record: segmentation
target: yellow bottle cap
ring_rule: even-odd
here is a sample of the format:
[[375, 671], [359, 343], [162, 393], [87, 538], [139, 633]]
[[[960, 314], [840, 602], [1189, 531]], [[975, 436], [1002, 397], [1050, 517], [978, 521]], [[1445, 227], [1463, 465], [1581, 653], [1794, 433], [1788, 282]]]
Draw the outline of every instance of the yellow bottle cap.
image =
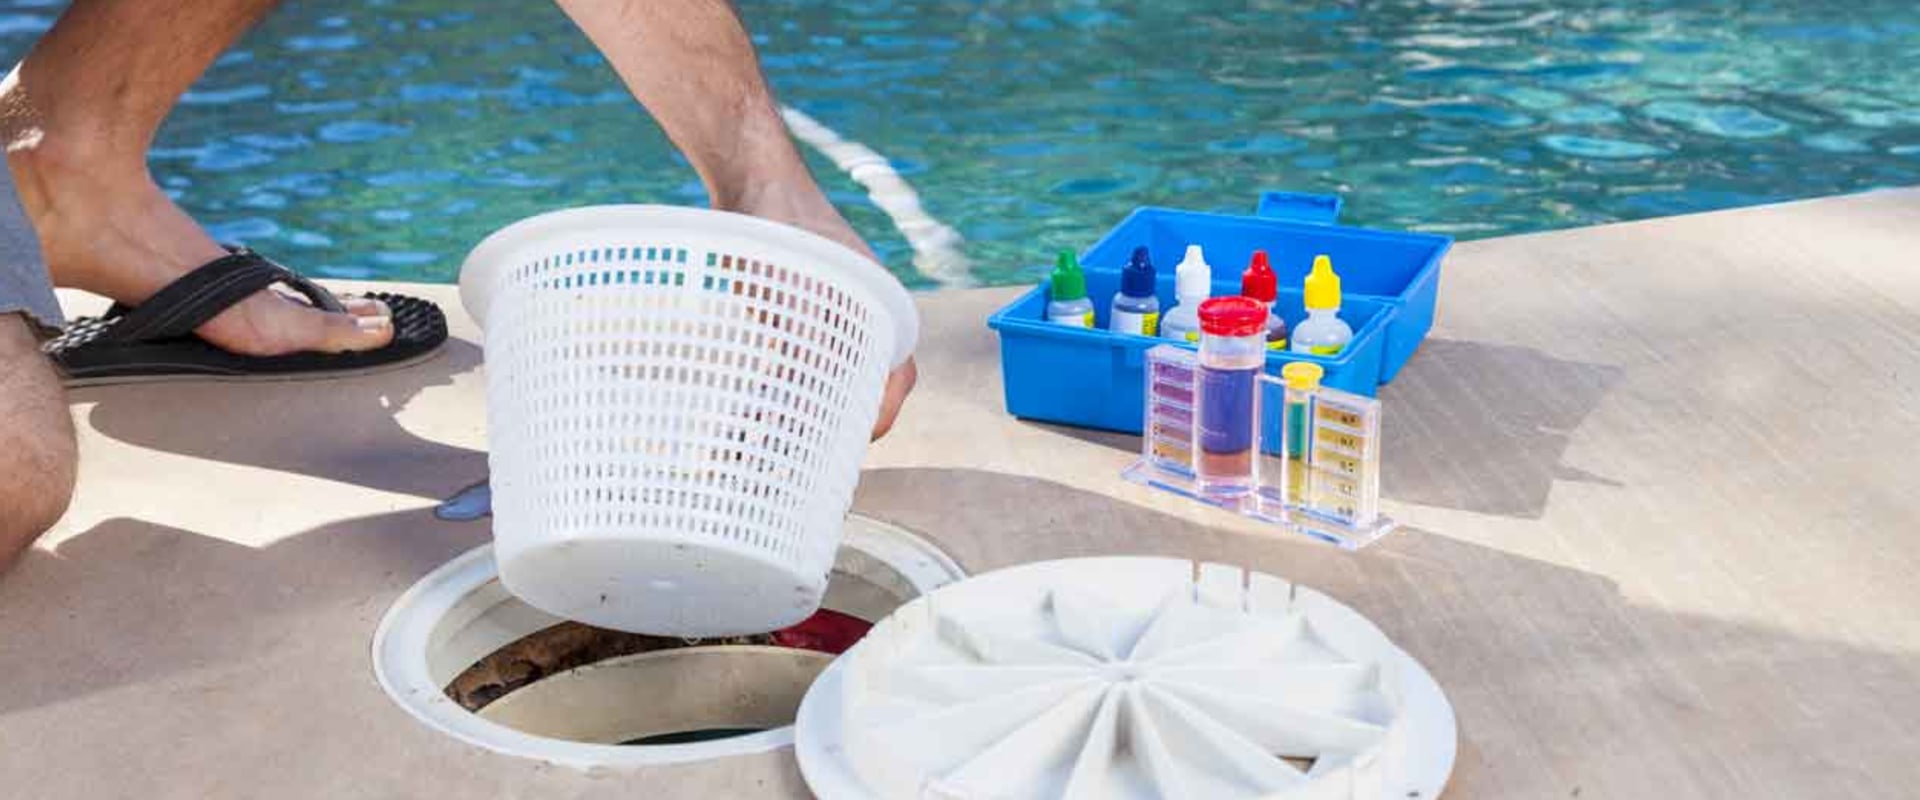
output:
[[1341, 303], [1341, 289], [1340, 278], [1333, 270], [1330, 258], [1325, 255], [1317, 255], [1314, 261], [1311, 272], [1306, 278], [1304, 284], [1304, 304], [1307, 309], [1338, 309]]
[[1284, 365], [1281, 371], [1281, 376], [1288, 388], [1300, 391], [1312, 391], [1317, 389], [1324, 375], [1324, 370], [1320, 365], [1307, 362], [1292, 362]]

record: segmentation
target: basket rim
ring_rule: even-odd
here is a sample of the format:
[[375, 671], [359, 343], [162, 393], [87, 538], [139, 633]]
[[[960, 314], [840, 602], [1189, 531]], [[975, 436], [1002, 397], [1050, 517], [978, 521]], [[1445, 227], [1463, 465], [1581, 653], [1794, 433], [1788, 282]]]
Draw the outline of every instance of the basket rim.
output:
[[491, 276], [502, 264], [513, 263], [515, 254], [576, 232], [665, 226], [685, 231], [712, 230], [737, 236], [744, 234], [799, 252], [827, 271], [869, 291], [891, 319], [895, 340], [889, 365], [897, 367], [913, 355], [919, 335], [918, 314], [910, 294], [903, 284], [881, 265], [845, 245], [810, 231], [749, 215], [711, 209], [651, 204], [617, 204], [576, 207], [546, 212], [519, 220], [490, 234], [471, 250], [460, 269], [459, 286], [463, 306], [484, 331], [491, 298]]

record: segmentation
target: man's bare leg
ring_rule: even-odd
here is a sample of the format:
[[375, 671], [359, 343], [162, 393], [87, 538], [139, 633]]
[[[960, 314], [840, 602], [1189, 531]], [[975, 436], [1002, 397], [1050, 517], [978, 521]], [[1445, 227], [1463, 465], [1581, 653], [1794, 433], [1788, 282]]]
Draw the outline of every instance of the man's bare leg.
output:
[[[0, 87], [0, 130], [21, 198], [39, 236], [53, 281], [137, 305], [173, 279], [224, 253], [216, 243], [160, 190], [147, 169], [146, 154], [157, 129], [179, 97], [225, 48], [275, 5], [275, 0], [200, 0], [175, 3], [146, 0], [76, 0]], [[197, 332], [214, 345], [245, 355], [272, 355], [307, 350], [337, 351], [375, 349], [391, 341], [392, 327], [379, 304], [361, 300], [350, 315], [324, 313], [264, 291], [202, 326]]]
[[22, 315], [0, 313], [0, 573], [22, 551], [64, 515], [75, 485], [76, 447], [68, 410], [54, 372], [39, 351], [38, 344]]
[[[746, 213], [812, 230], [872, 256], [871, 251], [826, 198], [797, 152], [762, 73], [749, 36], [731, 4], [725, 0], [555, 0], [607, 57], [616, 72], [696, 169], [716, 208]], [[916, 377], [911, 360], [891, 375], [874, 435], [878, 437], [889, 429]]]

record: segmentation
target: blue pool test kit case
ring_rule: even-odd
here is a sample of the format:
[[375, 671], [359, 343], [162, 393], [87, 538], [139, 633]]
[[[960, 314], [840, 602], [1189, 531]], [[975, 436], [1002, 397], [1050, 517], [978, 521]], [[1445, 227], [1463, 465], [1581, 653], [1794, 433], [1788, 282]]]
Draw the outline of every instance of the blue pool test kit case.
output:
[[1400, 370], [1432, 326], [1441, 261], [1452, 240], [1441, 235], [1382, 231], [1336, 225], [1341, 201], [1326, 195], [1270, 192], [1263, 195], [1254, 216], [1203, 213], [1150, 207], [1137, 209], [1081, 256], [1080, 264], [1098, 315], [1093, 329], [1075, 328], [1046, 321], [1049, 284], [1043, 283], [991, 316], [988, 324], [1000, 334], [1006, 409], [1019, 418], [1139, 434], [1144, 424], [1145, 353], [1168, 340], [1108, 331], [1106, 300], [1120, 289], [1120, 273], [1134, 248], [1145, 246], [1161, 269], [1155, 290], [1163, 309], [1174, 305], [1174, 265], [1189, 243], [1200, 245], [1214, 269], [1213, 296], [1239, 295], [1240, 272], [1255, 250], [1267, 250], [1281, 287], [1273, 308], [1291, 327], [1305, 318], [1301, 285], [1316, 255], [1329, 255], [1343, 283], [1341, 317], [1355, 331], [1351, 343], [1332, 357], [1277, 351], [1267, 357], [1266, 372], [1276, 375], [1287, 362], [1306, 361], [1323, 367], [1323, 386], [1369, 397]]

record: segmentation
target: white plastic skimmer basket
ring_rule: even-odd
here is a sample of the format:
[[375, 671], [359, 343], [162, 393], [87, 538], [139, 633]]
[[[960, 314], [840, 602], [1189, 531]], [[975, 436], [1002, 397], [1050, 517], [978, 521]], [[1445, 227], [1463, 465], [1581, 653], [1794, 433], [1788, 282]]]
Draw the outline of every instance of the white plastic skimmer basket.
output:
[[523, 220], [488, 237], [468, 257], [461, 274], [462, 301], [485, 329], [489, 435], [496, 555], [503, 585], [533, 607], [590, 625], [661, 635], [707, 636], [762, 632], [801, 622], [819, 607], [888, 373], [913, 352], [918, 320], [906, 290], [880, 266], [836, 242], [783, 225], [725, 212], [654, 206], [601, 206], [555, 212]]

